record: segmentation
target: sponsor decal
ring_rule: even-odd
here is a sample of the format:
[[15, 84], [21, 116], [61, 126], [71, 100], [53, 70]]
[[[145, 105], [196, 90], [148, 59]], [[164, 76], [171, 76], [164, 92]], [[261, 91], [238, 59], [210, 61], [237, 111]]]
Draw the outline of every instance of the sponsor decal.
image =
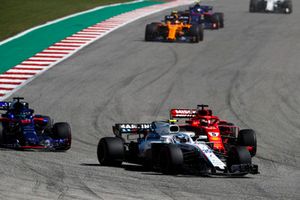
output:
[[116, 126], [119, 128], [120, 132], [127, 133], [131, 133], [139, 131], [148, 130], [152, 129], [151, 128], [151, 124], [143, 123], [145, 124], [117, 124]]
[[208, 132], [209, 135], [213, 137], [218, 137], [219, 135], [219, 133], [217, 132]]
[[197, 111], [193, 109], [172, 109], [171, 112], [171, 116], [176, 117], [192, 117], [196, 115]]

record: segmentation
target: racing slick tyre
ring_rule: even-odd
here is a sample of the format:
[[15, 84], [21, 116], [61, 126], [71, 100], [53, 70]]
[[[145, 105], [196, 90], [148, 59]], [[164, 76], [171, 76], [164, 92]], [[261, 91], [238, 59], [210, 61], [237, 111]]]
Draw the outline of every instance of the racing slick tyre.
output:
[[162, 148], [160, 154], [159, 165], [162, 173], [165, 174], [175, 175], [179, 173], [180, 173], [181, 170], [183, 165], [183, 154], [181, 150], [177, 145], [173, 144], [170, 144], [163, 147]]
[[190, 29], [191, 42], [194, 43], [198, 43], [199, 41], [203, 41], [204, 35], [204, 33], [202, 25], [197, 24], [193, 24], [191, 28]]
[[53, 133], [52, 136], [54, 139], [65, 139], [67, 140], [66, 144], [56, 149], [59, 150], [65, 151], [71, 148], [71, 129], [69, 124], [65, 122], [58, 122], [53, 125], [52, 132]]
[[285, 0], [284, 4], [283, 5], [285, 6], [283, 6], [285, 10], [286, 15], [287, 14], [291, 14], [293, 10], [293, 8], [292, 1], [290, 0]]
[[265, 10], [266, 6], [266, 2], [263, 0], [250, 0], [249, 11], [250, 12], [261, 12]]
[[105, 137], [101, 139], [100, 138], [97, 149], [97, 155], [99, 163], [104, 166], [120, 166], [122, 163], [124, 159], [124, 153], [125, 155], [124, 149], [124, 145], [122, 139], [115, 137]]
[[219, 28], [224, 28], [224, 13], [216, 13], [214, 14], [218, 20]]
[[214, 13], [211, 17], [211, 21], [212, 25], [211, 28], [212, 30], [217, 29], [221, 28], [220, 27], [220, 25], [219, 16]]
[[228, 156], [226, 161], [227, 165], [228, 168], [231, 173], [231, 167], [234, 165], [246, 164], [250, 164], [252, 163], [251, 156], [249, 152], [246, 147], [242, 146], [232, 146], [228, 152]]
[[250, 153], [252, 157], [256, 155], [257, 147], [257, 143], [256, 134], [254, 130], [250, 129], [244, 129], [239, 131], [238, 140], [238, 144], [242, 146], [247, 146], [251, 147]]
[[250, 0], [249, 11], [249, 12], [253, 13], [251, 12], [257, 12], [258, 5], [258, 1], [260, 0]]
[[4, 141], [3, 140], [3, 125], [1, 121], [0, 124], [0, 147], [2, 145]]
[[156, 39], [159, 35], [159, 23], [150, 23], [152, 24], [148, 24], [146, 25], [145, 36], [145, 41], [152, 41]]

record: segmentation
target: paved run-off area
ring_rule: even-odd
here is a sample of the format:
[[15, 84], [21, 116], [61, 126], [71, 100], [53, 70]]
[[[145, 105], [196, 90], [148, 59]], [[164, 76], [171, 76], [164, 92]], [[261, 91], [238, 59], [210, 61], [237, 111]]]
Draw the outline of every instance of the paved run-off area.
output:
[[[228, 0], [212, 2], [216, 10], [225, 11], [226, 22], [224, 29], [217, 31], [206, 31], [204, 42], [198, 44], [172, 43], [151, 43], [143, 41], [145, 24], [154, 21], [160, 20], [165, 13], [156, 14], [148, 18], [143, 19], [117, 30], [84, 49], [40, 76], [16, 93], [19, 96], [25, 96], [38, 113], [48, 114], [58, 121], [67, 121], [71, 123], [73, 134], [73, 145], [71, 150], [65, 153], [0, 151], [1, 167], [0, 199], [299, 199], [300, 153], [299, 147], [300, 139], [299, 115], [300, 111], [299, 68], [300, 36], [299, 19], [300, 1], [294, 1], [294, 11], [293, 15], [267, 14], [248, 14], [249, 1]], [[117, 122], [136, 122], [167, 118], [169, 109], [173, 107], [192, 107], [200, 103], [206, 103], [212, 106], [215, 114], [245, 128], [249, 127], [255, 129], [258, 135], [258, 156], [252, 161], [259, 164], [261, 175], [241, 178], [179, 176], [167, 176], [145, 171], [136, 166], [126, 165], [122, 168], [101, 167], [97, 164], [96, 149], [99, 138], [111, 135], [111, 125]]]

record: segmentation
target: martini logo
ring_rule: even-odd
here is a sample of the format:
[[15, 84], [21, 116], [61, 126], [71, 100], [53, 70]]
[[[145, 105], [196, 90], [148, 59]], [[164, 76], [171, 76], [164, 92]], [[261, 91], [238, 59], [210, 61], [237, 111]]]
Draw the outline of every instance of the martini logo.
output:
[[120, 124], [120, 128], [125, 129], [132, 129], [137, 128], [137, 125], [135, 124]]

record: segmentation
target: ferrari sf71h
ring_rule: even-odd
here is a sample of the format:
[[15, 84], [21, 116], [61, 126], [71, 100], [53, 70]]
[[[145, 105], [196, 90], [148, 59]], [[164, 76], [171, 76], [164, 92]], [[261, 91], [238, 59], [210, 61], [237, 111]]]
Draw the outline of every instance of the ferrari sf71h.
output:
[[247, 148], [248, 152], [252, 157], [256, 155], [257, 148], [257, 144], [256, 135], [255, 131], [251, 129], [244, 129], [240, 130], [240, 128], [231, 123], [224, 120], [220, 120], [217, 116], [213, 115], [212, 110], [208, 109], [208, 105], [198, 105], [196, 109], [172, 109], [170, 112], [170, 117], [176, 119], [182, 118], [186, 120], [179, 125], [181, 130], [190, 131], [194, 132], [197, 136], [210, 143], [212, 148], [217, 155], [222, 156], [229, 156], [233, 147], [243, 146]]

